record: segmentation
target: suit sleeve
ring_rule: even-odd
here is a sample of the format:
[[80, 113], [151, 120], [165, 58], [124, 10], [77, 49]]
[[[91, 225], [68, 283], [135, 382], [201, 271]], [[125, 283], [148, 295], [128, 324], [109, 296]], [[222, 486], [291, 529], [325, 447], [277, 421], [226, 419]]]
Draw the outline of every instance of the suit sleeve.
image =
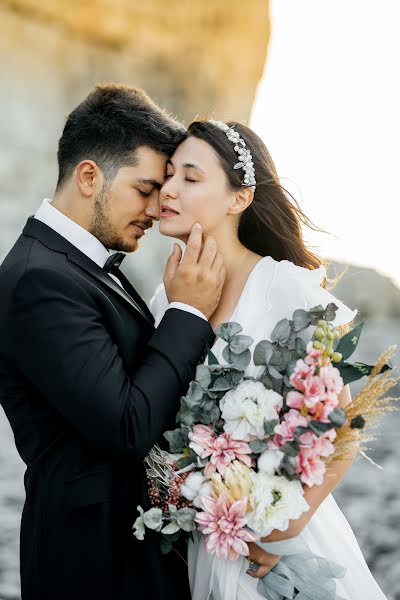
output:
[[99, 449], [112, 454], [127, 455], [141, 460], [166, 429], [174, 426], [180, 398], [186, 391], [195, 371], [196, 366], [213, 336], [209, 323], [189, 313], [174, 309], [168, 310], [149, 342], [143, 357], [132, 375], [127, 373], [117, 347], [106, 328], [94, 298], [74, 280], [61, 273], [48, 269], [32, 269], [24, 274], [16, 287], [9, 325], [13, 358], [21, 371], [50, 403], [55, 407], [80, 435]]

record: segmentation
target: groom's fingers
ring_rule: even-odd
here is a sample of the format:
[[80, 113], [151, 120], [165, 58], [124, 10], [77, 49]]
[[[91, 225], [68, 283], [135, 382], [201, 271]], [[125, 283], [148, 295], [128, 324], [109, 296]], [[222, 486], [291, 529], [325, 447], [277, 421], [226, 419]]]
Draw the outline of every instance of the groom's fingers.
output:
[[193, 225], [190, 235], [188, 239], [187, 245], [182, 261], [182, 267], [189, 267], [197, 264], [201, 248], [202, 240], [202, 229], [200, 224], [197, 223]]
[[216, 241], [213, 237], [209, 236], [210, 237], [206, 237], [204, 243], [201, 255], [199, 259], [199, 266], [205, 269], [211, 269], [213, 263], [215, 259], [217, 252], [217, 245]]
[[174, 244], [173, 250], [172, 254], [168, 258], [164, 274], [164, 282], [169, 282], [175, 275], [180, 263], [182, 255], [182, 250], [179, 244]]

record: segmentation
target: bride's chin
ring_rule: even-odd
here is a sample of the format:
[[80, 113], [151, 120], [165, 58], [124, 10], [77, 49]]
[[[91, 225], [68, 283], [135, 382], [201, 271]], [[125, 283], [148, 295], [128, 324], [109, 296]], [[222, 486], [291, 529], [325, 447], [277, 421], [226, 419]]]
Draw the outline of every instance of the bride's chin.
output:
[[190, 231], [189, 232], [183, 231], [179, 228], [160, 221], [159, 227], [159, 231], [161, 235], [163, 235], [167, 237], [173, 237], [179, 239], [183, 241], [189, 237]]

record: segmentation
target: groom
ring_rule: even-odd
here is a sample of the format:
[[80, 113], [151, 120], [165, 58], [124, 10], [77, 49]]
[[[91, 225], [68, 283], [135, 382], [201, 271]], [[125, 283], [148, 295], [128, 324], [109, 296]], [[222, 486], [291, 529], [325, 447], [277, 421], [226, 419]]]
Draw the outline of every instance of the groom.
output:
[[[18, 452], [27, 466], [24, 478], [26, 496], [21, 525], [20, 555], [22, 600], [168, 600], [189, 598], [185, 563], [175, 555], [161, 556], [158, 539], [149, 535], [140, 543], [131, 534], [137, 506], [147, 504], [144, 457], [166, 429], [173, 428], [178, 404], [214, 335], [207, 319], [217, 307], [224, 278], [224, 265], [212, 238], [203, 242], [200, 226], [194, 227], [183, 259], [177, 245], [168, 261], [164, 278], [170, 306], [156, 331], [147, 306], [118, 268], [125, 252], [132, 252], [159, 215], [158, 194], [164, 179], [166, 159], [174, 150], [182, 128], [159, 109], [143, 91], [123, 85], [106, 84], [96, 87], [68, 117], [58, 149], [59, 176], [54, 200], [44, 200], [34, 217], [29, 218], [20, 237], [0, 267], [0, 401], [12, 427]], [[109, 248], [120, 252], [110, 256]]]

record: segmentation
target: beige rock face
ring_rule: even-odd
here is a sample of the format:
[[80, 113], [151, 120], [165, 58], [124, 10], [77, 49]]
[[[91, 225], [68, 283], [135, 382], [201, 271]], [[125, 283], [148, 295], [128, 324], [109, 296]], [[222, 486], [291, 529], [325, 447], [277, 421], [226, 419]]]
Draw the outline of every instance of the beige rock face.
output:
[[[53, 194], [57, 173], [56, 156], [57, 144], [66, 116], [97, 82], [120, 81], [144, 87], [157, 102], [188, 123], [197, 115], [211, 115], [223, 119], [248, 119], [257, 84], [263, 71], [270, 30], [267, 0], [254, 0], [246, 4], [238, 0], [149, 0], [145, 1], [120, 0], [2, 0], [0, 7], [0, 110], [2, 124], [0, 130], [0, 261], [17, 237], [28, 215], [35, 211], [42, 198]], [[158, 242], [152, 241], [156, 255], [149, 254], [149, 261], [157, 261]]]

